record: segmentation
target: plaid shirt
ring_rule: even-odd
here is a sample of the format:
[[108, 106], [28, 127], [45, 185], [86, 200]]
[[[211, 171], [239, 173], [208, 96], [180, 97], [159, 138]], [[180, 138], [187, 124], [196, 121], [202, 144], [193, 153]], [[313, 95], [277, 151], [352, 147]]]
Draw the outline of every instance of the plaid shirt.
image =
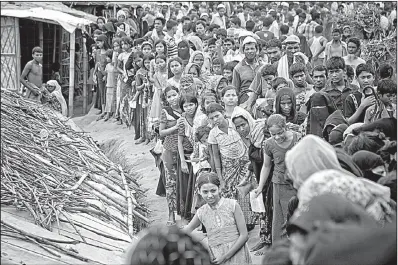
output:
[[319, 25], [319, 24], [314, 21], [312, 21], [306, 25], [304, 35], [306, 37], [307, 41], [312, 38], [315, 34], [315, 27]]

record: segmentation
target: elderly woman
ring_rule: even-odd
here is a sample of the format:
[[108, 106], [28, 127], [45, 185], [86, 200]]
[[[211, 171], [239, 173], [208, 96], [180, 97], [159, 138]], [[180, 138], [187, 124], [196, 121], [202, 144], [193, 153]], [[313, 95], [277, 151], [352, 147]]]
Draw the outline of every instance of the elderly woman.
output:
[[59, 102], [60, 106], [60, 110], [59, 110], [62, 114], [62, 115], [66, 116], [68, 115], [67, 110], [68, 110], [66, 101], [65, 100], [62, 94], [62, 91], [60, 86], [56, 80], [49, 80], [47, 83], [46, 87], [48, 91], [50, 94], [50, 96], [55, 97], [55, 99]]

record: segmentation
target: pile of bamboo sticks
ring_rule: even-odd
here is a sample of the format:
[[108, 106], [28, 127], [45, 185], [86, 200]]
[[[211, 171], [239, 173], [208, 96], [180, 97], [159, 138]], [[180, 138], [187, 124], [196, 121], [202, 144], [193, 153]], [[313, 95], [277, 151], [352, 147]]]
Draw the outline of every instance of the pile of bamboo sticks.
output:
[[[147, 226], [149, 222], [147, 218], [149, 211], [141, 201], [145, 198], [144, 192], [140, 187], [132, 173], [124, 171], [120, 165], [114, 163], [107, 158], [95, 143], [92, 138], [84, 133], [75, 131], [66, 123], [66, 119], [60, 119], [59, 114], [44, 106], [27, 100], [15, 93], [1, 89], [1, 205], [14, 205], [18, 209], [29, 211], [37, 225], [52, 231], [55, 225], [59, 225], [66, 220], [71, 224], [84, 241], [73, 221], [66, 213], [85, 213], [117, 226], [132, 238], [141, 229]], [[6, 230], [2, 222], [2, 232], [7, 231], [8, 236], [15, 229], [10, 227]]]

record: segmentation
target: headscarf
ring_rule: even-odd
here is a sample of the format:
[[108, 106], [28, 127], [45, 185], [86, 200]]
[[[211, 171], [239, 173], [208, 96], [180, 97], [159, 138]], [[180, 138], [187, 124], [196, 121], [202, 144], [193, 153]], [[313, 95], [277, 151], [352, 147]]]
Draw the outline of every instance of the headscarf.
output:
[[[188, 74], [189, 75], [183, 75], [180, 80], [180, 93], [190, 94], [191, 95], [197, 97], [197, 94], [196, 85], [194, 81], [194, 77], [193, 76]], [[189, 84], [190, 85], [188, 89], [190, 90], [183, 90], [183, 88], [185, 84]]]
[[127, 15], [124, 10], [119, 10], [117, 13], [116, 19], [117, 17], [117, 20], [120, 16], [124, 16], [127, 21], [128, 16], [127, 18]]
[[329, 136], [327, 130], [327, 128], [331, 126], [332, 128], [332, 129], [341, 124], [348, 124], [347, 120], [345, 119], [341, 110], [337, 110], [334, 112], [326, 119], [322, 134], [324, 139], [329, 140]]
[[373, 181], [377, 182], [382, 176], [373, 173], [372, 170], [373, 169], [380, 166], [384, 166], [384, 162], [381, 156], [366, 150], [361, 150], [357, 152], [352, 156], [352, 158], [353, 162], [361, 169], [364, 175], [364, 177]]
[[[231, 116], [231, 118], [232, 122], [234, 118], [242, 117], [243, 118], [247, 121], [251, 132], [254, 127], [255, 121], [249, 112], [242, 108], [238, 106], [236, 107], [235, 107], [233, 112]], [[234, 124], [233, 123], [233, 127], [236, 131], [236, 128]]]
[[310, 124], [309, 129], [309, 133], [322, 137], [324, 127], [327, 119], [336, 109], [333, 101], [327, 93], [321, 92], [316, 92], [310, 97], [306, 104], [307, 106], [307, 111], [309, 114], [309, 122]]
[[289, 88], [282, 88], [277, 92], [275, 102], [275, 114], [282, 114], [280, 106], [281, 98], [284, 96], [289, 96], [292, 102], [292, 109], [290, 115], [286, 119], [287, 122], [290, 122], [295, 124], [297, 122], [298, 114], [297, 110], [296, 109], [296, 98], [295, 94], [293, 90]]
[[194, 63], [194, 59], [198, 54], [202, 54], [204, 59], [204, 63], [203, 63], [201, 71], [202, 71], [202, 75], [205, 72], [210, 72], [210, 61], [208, 57], [201, 51], [197, 50], [198, 51], [195, 51], [191, 54], [188, 62], [190, 63]]
[[200, 79], [201, 75], [201, 70], [199, 66], [200, 65], [194, 64], [196, 63], [189, 62], [184, 69], [183, 75], [189, 74], [189, 70], [193, 67], [196, 67], [199, 71], [198, 70], [199, 76]]
[[[184, 40], [183, 40], [179, 42], [177, 46], [178, 50], [178, 57], [180, 57], [183, 61], [186, 66], [189, 61], [191, 56], [190, 55], [190, 47], [188, 42]], [[182, 49], [182, 48], [187, 48], [183, 50]]]
[[210, 83], [210, 89], [214, 91], [215, 93], [216, 91], [217, 96], [219, 95], [218, 90], [219, 89], [217, 89], [219, 85], [222, 80], [226, 80], [227, 79], [223, 76], [219, 75], [213, 75], [215, 76], [211, 76]]
[[365, 123], [353, 123], [355, 124], [352, 124], [344, 131], [343, 136], [343, 138], [345, 144], [348, 139], [348, 137], [354, 137], [355, 135], [354, 133], [353, 135], [353, 130], [355, 130], [355, 129], [360, 127]]
[[321, 170], [332, 169], [338, 170], [343, 172], [344, 170], [339, 163], [335, 149], [331, 145], [321, 138], [317, 136], [309, 134], [303, 138], [290, 150], [286, 154], [285, 162], [289, 177], [292, 179], [294, 185], [297, 189], [313, 174]]
[[62, 115], [67, 116], [68, 107], [64, 97], [63, 96], [61, 87], [56, 80], [49, 80], [47, 83], [48, 85], [56, 87], [55, 88], [55, 89], [51, 94], [55, 96], [61, 105]]
[[358, 177], [363, 177], [363, 173], [359, 167], [353, 162], [352, 157], [347, 154], [342, 148], [335, 148], [336, 154], [337, 154], [337, 158], [339, 162], [341, 167], [345, 170], [349, 172]]
[[349, 223], [354, 223], [358, 225], [367, 225], [371, 227], [377, 227], [377, 224], [374, 219], [369, 216], [362, 208], [343, 197], [335, 194], [323, 194], [311, 199], [308, 203], [308, 211], [299, 212], [290, 219], [287, 228], [288, 235], [291, 234], [296, 228], [300, 228], [308, 233], [310, 233], [313, 228], [316, 221], [331, 221], [338, 224]]
[[256, 119], [255, 122], [254, 126], [250, 133], [250, 135], [251, 143], [257, 148], [261, 148], [263, 142], [266, 137], [266, 133], [268, 132], [268, 129], [266, 125], [266, 119]]
[[378, 222], [382, 224], [386, 221], [390, 221], [391, 217], [395, 214], [390, 204], [390, 189], [381, 185], [363, 178], [357, 178], [351, 175], [342, 172], [338, 170], [329, 169], [317, 172], [309, 177], [303, 184], [298, 191], [299, 204], [298, 213], [308, 210], [308, 203], [315, 197], [328, 193], [339, 195], [360, 206], [371, 216]]
[[192, 43], [195, 48], [196, 51], [202, 51], [203, 44], [201, 39], [199, 37], [192, 35], [187, 38], [188, 42]]
[[339, 125], [333, 129], [332, 130], [329, 135], [329, 143], [332, 145], [336, 145], [342, 143], [344, 139], [343, 136], [344, 131], [348, 128], [348, 125], [346, 124], [341, 124]]

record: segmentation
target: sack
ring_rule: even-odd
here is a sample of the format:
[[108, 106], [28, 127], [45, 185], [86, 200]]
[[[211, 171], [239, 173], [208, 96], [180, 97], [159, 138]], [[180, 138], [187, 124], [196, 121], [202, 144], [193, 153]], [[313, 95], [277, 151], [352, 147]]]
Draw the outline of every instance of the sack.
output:
[[157, 154], [162, 154], [163, 152], [163, 145], [161, 140], [159, 140], [161, 139], [157, 140], [156, 144], [153, 150], [154, 153]]
[[265, 211], [265, 206], [263, 200], [263, 196], [261, 192], [257, 198], [254, 191], [252, 191], [248, 194], [250, 194], [250, 202], [251, 208], [253, 212], [262, 213], [266, 212]]

